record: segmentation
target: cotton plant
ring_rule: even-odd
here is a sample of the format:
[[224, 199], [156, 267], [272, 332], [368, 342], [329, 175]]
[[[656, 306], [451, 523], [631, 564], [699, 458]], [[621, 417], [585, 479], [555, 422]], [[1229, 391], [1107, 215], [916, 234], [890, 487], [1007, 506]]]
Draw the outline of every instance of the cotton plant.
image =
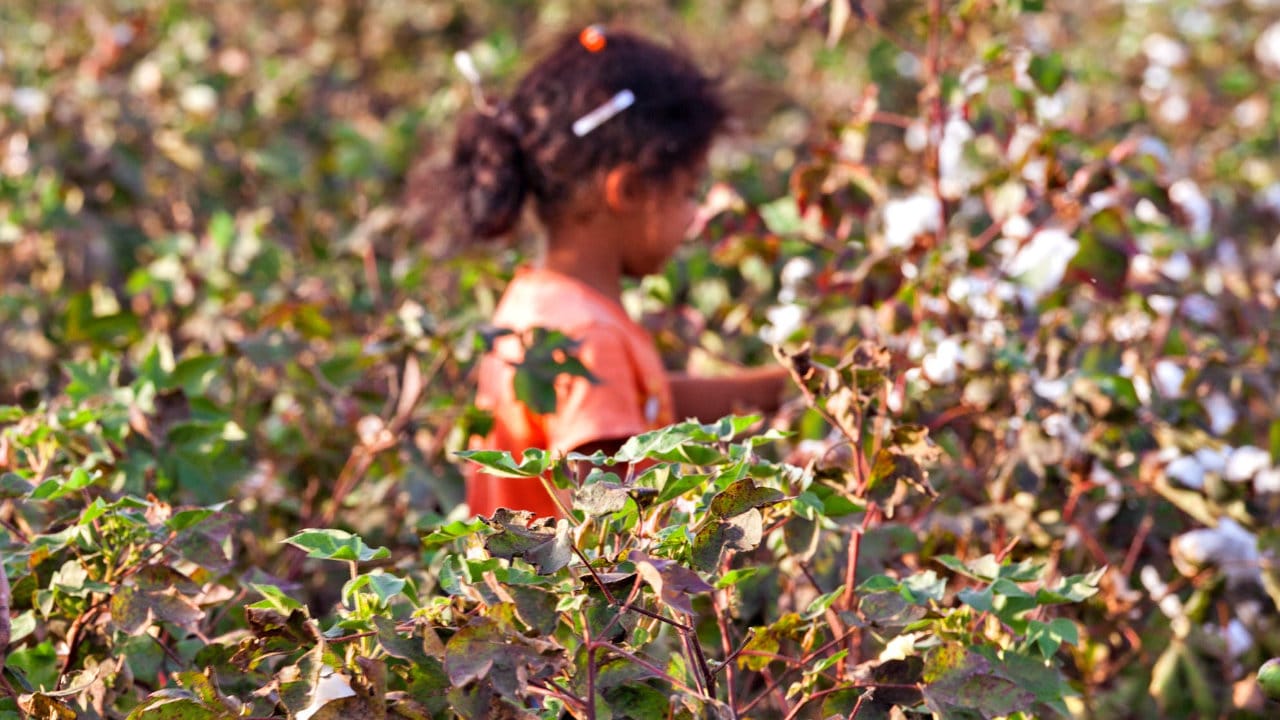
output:
[[796, 257], [788, 261], [781, 270], [779, 277], [780, 288], [777, 297], [778, 303], [767, 308], [765, 312], [767, 323], [760, 330], [760, 338], [769, 344], [781, 345], [803, 328], [807, 318], [807, 313], [804, 307], [798, 303], [800, 286], [816, 271], [813, 262], [805, 257]]

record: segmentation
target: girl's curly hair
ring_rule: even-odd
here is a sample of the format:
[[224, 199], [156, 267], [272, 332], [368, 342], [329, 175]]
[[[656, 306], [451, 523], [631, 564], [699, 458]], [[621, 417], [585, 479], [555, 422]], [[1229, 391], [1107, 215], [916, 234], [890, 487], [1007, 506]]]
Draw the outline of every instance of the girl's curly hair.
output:
[[[729, 115], [716, 81], [703, 74], [693, 62], [674, 51], [628, 32], [609, 32], [604, 47], [590, 52], [573, 33], [562, 38], [554, 49], [522, 78], [509, 101], [498, 103], [492, 112], [472, 112], [460, 120], [451, 158], [450, 173], [465, 231], [478, 238], [492, 238], [509, 232], [517, 222], [526, 197], [533, 195], [540, 218], [551, 219], [578, 185], [601, 171], [627, 162], [660, 183], [703, 157]], [[636, 96], [633, 105], [583, 136], [574, 135], [572, 124], [626, 88]]]

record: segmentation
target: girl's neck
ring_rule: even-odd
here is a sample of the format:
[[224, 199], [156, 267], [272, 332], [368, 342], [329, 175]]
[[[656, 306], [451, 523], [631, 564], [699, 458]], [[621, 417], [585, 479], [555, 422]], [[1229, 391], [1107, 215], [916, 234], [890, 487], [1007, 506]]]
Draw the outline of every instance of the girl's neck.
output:
[[615, 302], [621, 302], [622, 263], [614, 243], [608, 241], [607, 229], [594, 222], [575, 223], [568, 222], [551, 229], [540, 263], [541, 267], [575, 279], [591, 287]]

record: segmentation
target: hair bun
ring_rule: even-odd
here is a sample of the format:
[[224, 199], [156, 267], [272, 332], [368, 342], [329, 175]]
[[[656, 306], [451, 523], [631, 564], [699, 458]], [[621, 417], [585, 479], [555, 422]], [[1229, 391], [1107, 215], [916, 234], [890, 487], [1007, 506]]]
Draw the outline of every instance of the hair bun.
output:
[[469, 233], [476, 238], [493, 238], [509, 232], [518, 221], [527, 191], [527, 184], [523, 175], [517, 120], [512, 112], [504, 107], [494, 114], [472, 113], [460, 123], [453, 151], [452, 166], [461, 206], [462, 219]]

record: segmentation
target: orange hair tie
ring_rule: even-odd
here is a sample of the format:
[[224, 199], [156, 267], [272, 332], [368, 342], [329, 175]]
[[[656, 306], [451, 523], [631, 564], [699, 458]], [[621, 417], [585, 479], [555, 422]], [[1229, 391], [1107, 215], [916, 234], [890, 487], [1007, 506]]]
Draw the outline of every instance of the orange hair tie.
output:
[[590, 25], [582, 30], [579, 36], [579, 40], [585, 49], [592, 53], [600, 52], [606, 46], [606, 38], [600, 26], [596, 25]]

